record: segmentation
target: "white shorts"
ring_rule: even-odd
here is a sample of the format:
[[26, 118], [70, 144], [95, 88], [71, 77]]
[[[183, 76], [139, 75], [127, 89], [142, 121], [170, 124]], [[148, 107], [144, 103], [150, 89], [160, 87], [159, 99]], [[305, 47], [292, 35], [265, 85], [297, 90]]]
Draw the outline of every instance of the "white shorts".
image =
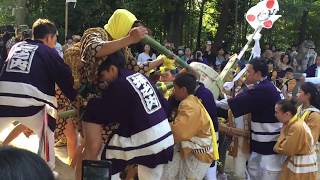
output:
[[285, 158], [281, 155], [263, 155], [253, 152], [252, 152], [248, 161], [247, 168], [248, 177], [246, 178], [249, 180], [277, 180], [281, 170], [281, 168]]
[[[41, 136], [41, 131], [43, 126], [44, 116], [44, 110], [41, 110], [36, 114], [32, 116], [26, 117], [0, 117], [0, 141], [4, 141], [7, 136], [11, 131], [14, 127], [13, 122], [17, 121], [22, 124], [26, 126], [30, 129], [33, 130], [34, 134], [32, 134], [28, 139], [22, 132], [16, 139], [12, 141], [11, 145], [21, 148], [26, 149], [33, 152], [37, 154], [38, 152], [40, 136]], [[52, 170], [55, 166], [54, 140], [54, 132], [51, 131], [50, 128], [47, 128], [48, 132], [49, 150], [49, 160], [48, 164]]]
[[202, 180], [205, 176], [207, 172], [210, 167], [211, 163], [205, 163], [198, 160], [195, 156], [191, 155], [185, 159], [182, 159], [178, 149], [180, 148], [176, 145], [174, 149], [176, 149], [174, 151], [173, 160], [164, 166], [163, 180], [170, 180], [185, 179]]

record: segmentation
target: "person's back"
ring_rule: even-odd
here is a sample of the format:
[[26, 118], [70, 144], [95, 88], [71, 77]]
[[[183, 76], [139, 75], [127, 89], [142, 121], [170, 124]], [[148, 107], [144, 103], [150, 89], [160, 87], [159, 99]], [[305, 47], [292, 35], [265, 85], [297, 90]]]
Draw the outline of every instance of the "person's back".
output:
[[[86, 124], [93, 123], [101, 125], [107, 125], [111, 123], [117, 123], [119, 126], [104, 149], [106, 153], [102, 154], [103, 159], [111, 160], [113, 165], [111, 174], [116, 174], [125, 168], [126, 165], [133, 164], [138, 164], [139, 176], [143, 177], [143, 172], [152, 171], [156, 171], [162, 167], [161, 165], [168, 163], [172, 158], [173, 138], [168, 120], [166, 114], [152, 85], [146, 77], [140, 73], [136, 73], [130, 70], [124, 69], [124, 58], [121, 51], [112, 55], [108, 56], [107, 60], [102, 63], [98, 71], [102, 79], [108, 82], [109, 86], [103, 92], [101, 98], [96, 98], [89, 101], [84, 116], [84, 120]], [[143, 178], [147, 178], [153, 178], [147, 176]], [[86, 132], [90, 134], [95, 132]]]
[[[53, 132], [55, 128], [55, 119], [57, 115], [56, 109], [57, 105], [55, 94], [55, 83], [59, 86], [63, 92], [71, 101], [75, 100], [77, 92], [73, 88], [73, 79], [70, 69], [63, 61], [54, 48], [56, 41], [56, 28], [54, 24], [48, 20], [44, 19], [38, 19], [33, 25], [33, 36], [35, 40], [28, 40], [17, 43], [11, 49], [4, 66], [0, 81], [0, 132], [5, 132], [6, 128], [15, 121], [17, 121], [31, 129], [40, 140], [46, 138], [45, 143], [39, 146], [39, 150], [52, 168], [54, 167], [54, 139]], [[42, 127], [47, 132], [42, 134]], [[33, 150], [37, 151], [35, 146]], [[47, 128], [46, 123], [49, 128]]]
[[[67, 97], [73, 100], [75, 97], [76, 92], [72, 89], [73, 81], [70, 69], [63, 61], [55, 50], [45, 45], [40, 40], [26, 40], [15, 45], [10, 52], [9, 55], [5, 70], [0, 78], [0, 93], [8, 93], [12, 95], [1, 95], [2, 98], [8, 97], [16, 99], [9, 104], [4, 102], [0, 103], [0, 116], [22, 116], [33, 115], [42, 108], [42, 106], [46, 104], [53, 108], [57, 107], [55, 96], [55, 83], [57, 83], [63, 90]], [[9, 112], [7, 106], [20, 107], [24, 108], [29, 107], [30, 109], [27, 114], [15, 114], [18, 113], [23, 113], [23, 112], [13, 108]], [[23, 106], [15, 104], [26, 100], [23, 98], [35, 98], [32, 101], [24, 102]], [[19, 97], [19, 95], [23, 95], [25, 97]], [[7, 111], [4, 115], [2, 111]]]

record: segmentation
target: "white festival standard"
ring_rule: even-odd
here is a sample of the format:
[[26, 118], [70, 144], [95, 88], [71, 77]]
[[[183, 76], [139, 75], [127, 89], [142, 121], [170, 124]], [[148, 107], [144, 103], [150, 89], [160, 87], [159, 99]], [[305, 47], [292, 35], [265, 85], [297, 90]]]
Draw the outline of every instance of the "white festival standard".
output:
[[255, 6], [254, 6], [247, 11], [246, 15], [246, 19], [249, 24], [254, 28], [252, 29], [256, 29], [260, 26], [262, 26], [264, 28], [270, 29], [273, 25], [276, 20], [282, 16], [280, 15], [276, 15], [276, 14], [279, 10], [279, 5], [277, 0], [264, 0], [260, 2]]
[[[248, 41], [244, 48], [241, 51], [238, 56], [239, 61], [240, 60], [249, 46], [253, 39], [254, 41], [255, 39], [255, 45], [253, 49], [252, 48], [252, 53], [253, 57], [259, 57], [261, 53], [261, 51], [259, 41], [261, 37], [260, 31], [264, 28], [271, 29], [275, 21], [281, 17], [281, 15], [276, 15], [276, 14], [279, 10], [279, 5], [277, 0], [263, 0], [256, 5], [249, 9], [245, 16], [247, 21], [255, 31], [254, 33], [248, 36]], [[230, 91], [234, 86], [234, 82], [235, 82], [244, 74], [245, 74], [247, 66], [245, 68], [241, 70], [238, 74], [232, 81], [233, 82], [226, 82], [223, 86], [225, 90], [229, 90]]]

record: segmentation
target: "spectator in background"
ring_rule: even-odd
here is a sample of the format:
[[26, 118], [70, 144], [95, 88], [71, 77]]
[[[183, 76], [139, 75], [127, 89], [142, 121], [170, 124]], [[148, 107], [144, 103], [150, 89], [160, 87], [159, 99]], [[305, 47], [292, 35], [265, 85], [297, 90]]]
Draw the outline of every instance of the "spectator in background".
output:
[[292, 68], [291, 64], [291, 60], [290, 55], [286, 53], [287, 54], [282, 54], [281, 57], [280, 62], [278, 66], [279, 70], [278, 76], [281, 78], [285, 76], [285, 73], [286, 69], [291, 68]]
[[308, 68], [307, 69], [305, 72], [306, 73], [306, 77], [320, 77], [320, 56], [317, 56], [316, 61], [316, 63], [312, 65]]
[[203, 55], [201, 51], [196, 51], [196, 52], [193, 59], [192, 60], [188, 62], [186, 62], [190, 64], [192, 62], [197, 62], [201, 63], [206, 64], [208, 65], [208, 61], [207, 60], [203, 58]]
[[186, 62], [187, 62], [191, 60], [192, 58], [192, 52], [190, 48], [185, 48], [184, 56], [181, 58]]
[[207, 41], [206, 48], [203, 54], [203, 58], [206, 59], [207, 63], [208, 61], [208, 65], [214, 68], [216, 63], [215, 55], [214, 54], [212, 48], [212, 43], [211, 41]]
[[294, 70], [295, 71], [296, 71], [298, 67], [298, 63], [296, 59], [296, 58], [298, 54], [296, 46], [292, 46], [291, 49], [290, 53], [290, 57], [292, 61], [292, 66]]
[[275, 69], [275, 65], [273, 60], [267, 60], [266, 63], [267, 61], [268, 71], [268, 76], [267, 76], [270, 81], [272, 81], [272, 82], [275, 86], [277, 83], [276, 84], [277, 76], [277, 71]]
[[80, 42], [81, 38], [81, 36], [79, 35], [73, 35], [72, 38], [74, 44]]
[[[58, 42], [58, 40], [56, 42], [55, 50], [56, 49], [60, 57], [63, 58], [63, 49], [62, 45]], [[57, 40], [58, 38], [59, 34], [57, 30], [57, 32]]]
[[228, 61], [229, 61], [230, 57], [231, 57], [231, 53], [227, 51], [226, 50], [225, 56], [225, 60]]
[[291, 48], [290, 55], [291, 59], [295, 58], [298, 54], [296, 46], [292, 46]]
[[281, 62], [282, 52], [278, 50], [277, 49], [274, 53], [273, 51], [273, 60], [275, 64], [276, 69], [278, 70], [281, 63], [280, 60]]
[[29, 29], [28, 26], [24, 25], [21, 25], [17, 27], [15, 32], [15, 36], [14, 36], [9, 40], [7, 41], [6, 45], [7, 53], [9, 52], [12, 47], [13, 46], [18, 42], [19, 42], [23, 40], [22, 37], [22, 33], [24, 30], [28, 30]]
[[272, 60], [273, 62], [273, 52], [270, 50], [268, 49], [264, 51], [263, 56], [267, 61]]
[[281, 90], [283, 94], [286, 99], [291, 99], [293, 91], [297, 84], [296, 80], [294, 78], [294, 70], [290, 67], [288, 67], [285, 71], [285, 75], [283, 79], [282, 78], [282, 83], [279, 87]]
[[178, 56], [181, 58], [185, 57], [184, 56], [184, 49], [183, 48], [179, 48], [178, 52]]
[[143, 52], [138, 55], [138, 59], [137, 61], [139, 65], [142, 64], [143, 64], [148, 61], [154, 60], [156, 59], [156, 55], [153, 53], [152, 52], [150, 46], [151, 45], [145, 44], [144, 47], [144, 52]]
[[65, 52], [65, 50], [71, 47], [72, 47], [73, 43], [73, 41], [72, 37], [68, 36], [70, 37], [67, 37], [67, 42], [66, 43], [63, 47], [63, 52]]
[[221, 66], [222, 64], [225, 60], [225, 51], [222, 47], [220, 48], [219, 48], [217, 56], [215, 58], [215, 66], [217, 71], [220, 72]]
[[54, 180], [54, 177], [52, 172], [48, 166], [45, 161], [35, 154], [31, 152], [26, 150], [9, 147], [0, 147], [0, 175], [1, 179], [12, 180]]

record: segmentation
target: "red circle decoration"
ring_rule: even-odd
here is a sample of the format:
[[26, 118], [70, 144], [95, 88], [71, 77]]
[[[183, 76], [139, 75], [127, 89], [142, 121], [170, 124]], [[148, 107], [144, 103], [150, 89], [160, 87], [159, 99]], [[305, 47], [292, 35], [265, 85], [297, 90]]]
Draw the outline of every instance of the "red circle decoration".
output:
[[268, 0], [266, 6], [267, 8], [272, 9], [275, 3], [275, 0]]
[[273, 24], [274, 23], [270, 20], [268, 20], [263, 23], [265, 28], [271, 28]]
[[248, 14], [247, 19], [249, 22], [252, 22], [257, 18], [253, 15], [249, 15]]

